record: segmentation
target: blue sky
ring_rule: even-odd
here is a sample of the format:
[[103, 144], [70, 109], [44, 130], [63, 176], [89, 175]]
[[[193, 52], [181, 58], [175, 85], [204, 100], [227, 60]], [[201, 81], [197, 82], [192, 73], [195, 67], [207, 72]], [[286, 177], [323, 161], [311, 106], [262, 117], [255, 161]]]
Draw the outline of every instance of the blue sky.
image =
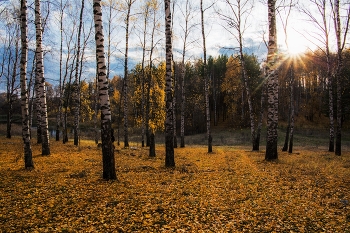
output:
[[[247, 20], [247, 29], [244, 34], [244, 45], [246, 53], [255, 53], [262, 61], [266, 55], [266, 48], [263, 38], [267, 39], [267, 5], [260, 0], [248, 0], [254, 7]], [[223, 53], [230, 54], [234, 53], [232, 50], [224, 49], [230, 47], [237, 47], [237, 41], [223, 28], [224, 24], [215, 12], [217, 10], [221, 10], [224, 12], [227, 8], [221, 0], [218, 0], [217, 4], [205, 12], [205, 24], [207, 48], [207, 55], [216, 56]], [[45, 76], [48, 81], [58, 80], [59, 74], [59, 67], [58, 62], [59, 52], [59, 36], [58, 11], [51, 10], [48, 24], [48, 28], [44, 35], [44, 44], [49, 52], [45, 56]], [[305, 16], [296, 10], [293, 10], [288, 22], [288, 29], [289, 46], [295, 51], [303, 51], [309, 47], [313, 49], [316, 47], [307, 38], [309, 34], [314, 33], [315, 28], [305, 20]], [[113, 22], [115, 29], [112, 35], [112, 41], [114, 44], [114, 52], [111, 59], [111, 74], [123, 75], [123, 65], [125, 41], [125, 33], [122, 22], [123, 13], [118, 12]], [[132, 9], [133, 21], [132, 19], [129, 46], [129, 70], [137, 63], [141, 61], [142, 53], [140, 46], [140, 39], [141, 35], [138, 29], [142, 28], [142, 17], [138, 13], [141, 0]], [[200, 20], [199, 7], [199, 0], [195, 1], [190, 1], [193, 5], [193, 19], [192, 23], [197, 25], [191, 33], [189, 40], [194, 42], [189, 45], [186, 53], [188, 60], [193, 60], [202, 57], [202, 42], [201, 33], [199, 25]], [[182, 18], [180, 9], [184, 9], [184, 0], [177, 0], [174, 16], [174, 38], [173, 43], [175, 60], [180, 61], [182, 48], [182, 37], [181, 26], [184, 22]], [[160, 41], [154, 53], [155, 63], [164, 60], [164, 30], [163, 26], [164, 21], [162, 0], [160, 3], [160, 13], [157, 17], [160, 26], [157, 30], [155, 41]], [[86, 51], [86, 62], [84, 68], [83, 79], [89, 80], [95, 76], [95, 58], [94, 53], [93, 34]], [[284, 38], [284, 33], [282, 29], [283, 13], [281, 13], [282, 18], [278, 17], [278, 39], [281, 50], [285, 49]], [[86, 1], [86, 7], [85, 16], [87, 23], [86, 29], [88, 29], [92, 20], [91, 1]], [[30, 44], [34, 48], [33, 24], [29, 31], [31, 31]], [[65, 24], [66, 30], [71, 26], [72, 22], [70, 21]], [[73, 5], [71, 15], [78, 15]], [[307, 5], [308, 0], [299, 0], [302, 4]], [[207, 0], [204, 5], [209, 6], [211, 1]], [[104, 17], [106, 23], [107, 12], [105, 10]], [[317, 15], [315, 9], [309, 8]], [[0, 4], [4, 4], [4, 0], [0, 0]]]

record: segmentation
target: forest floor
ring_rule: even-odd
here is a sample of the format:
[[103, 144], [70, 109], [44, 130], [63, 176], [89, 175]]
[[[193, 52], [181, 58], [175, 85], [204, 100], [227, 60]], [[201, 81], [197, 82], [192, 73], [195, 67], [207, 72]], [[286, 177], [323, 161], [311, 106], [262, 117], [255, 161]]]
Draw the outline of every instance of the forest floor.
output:
[[81, 141], [79, 148], [70, 143], [64, 144], [51, 140], [51, 156], [41, 156], [41, 146], [33, 143], [34, 170], [24, 170], [24, 164], [21, 138], [15, 137], [11, 139], [2, 138], [0, 142], [0, 232], [350, 232], [350, 151], [344, 151], [342, 156], [336, 156], [322, 148], [295, 147], [295, 153], [279, 152], [279, 159], [275, 162], [264, 162], [264, 151], [252, 152], [249, 147], [229, 146], [216, 146], [213, 153], [208, 154], [205, 146], [191, 146], [175, 149], [176, 168], [168, 169], [164, 167], [164, 146], [158, 144], [155, 158], [148, 157], [148, 148], [133, 147], [129, 149], [115, 148], [118, 181], [105, 181], [101, 178], [102, 172], [101, 150], [91, 141]]

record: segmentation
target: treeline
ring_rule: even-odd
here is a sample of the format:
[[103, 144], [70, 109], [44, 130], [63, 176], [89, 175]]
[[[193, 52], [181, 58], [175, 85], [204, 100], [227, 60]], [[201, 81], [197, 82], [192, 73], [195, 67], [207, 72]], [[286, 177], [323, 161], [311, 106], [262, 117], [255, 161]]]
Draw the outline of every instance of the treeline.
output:
[[[290, 101], [290, 85], [289, 72], [290, 62], [294, 63], [293, 69], [295, 78], [293, 100], [297, 122], [301, 124], [308, 122], [318, 124], [327, 124], [328, 118], [328, 90], [325, 59], [317, 52], [304, 54], [297, 57], [287, 57], [283, 58], [279, 68], [280, 118], [283, 122], [288, 122]], [[221, 125], [232, 127], [249, 127], [250, 121], [246, 95], [242, 79], [239, 56], [233, 55], [220, 55], [219, 57], [208, 57], [208, 74], [210, 78], [210, 99], [211, 121], [214, 126]], [[131, 128], [141, 129], [143, 118], [148, 118], [145, 126], [152, 132], [162, 132], [164, 128], [165, 110], [164, 102], [165, 94], [165, 64], [161, 63], [153, 66], [151, 71], [148, 67], [142, 70], [141, 64], [137, 64], [129, 73], [128, 85], [129, 113], [128, 117]], [[182, 94], [182, 82], [184, 81], [185, 106], [184, 110], [185, 122], [185, 135], [201, 133], [205, 133], [205, 110], [203, 70], [203, 63], [201, 59], [186, 63], [184, 80], [181, 79], [181, 63], [175, 62], [173, 67], [176, 125], [177, 135], [180, 135]], [[99, 109], [97, 98], [96, 81], [90, 82], [80, 81], [80, 111], [81, 131], [95, 128], [93, 124], [100, 121], [96, 117]], [[74, 116], [72, 93], [76, 91], [72, 83], [66, 83], [64, 95], [60, 100], [58, 86], [47, 84], [48, 112], [51, 131], [54, 129], [60, 101], [63, 101], [63, 113], [66, 113], [68, 118], [67, 122], [68, 128], [73, 126], [72, 120]], [[254, 111], [258, 113], [261, 107], [261, 97], [265, 102], [264, 93], [265, 79], [262, 72], [261, 65], [255, 55], [245, 54], [245, 63], [248, 76], [249, 86], [252, 91], [252, 96]], [[123, 90], [123, 78], [115, 75], [110, 81], [109, 93], [111, 102], [113, 128], [123, 127], [124, 101], [122, 97]], [[343, 122], [349, 118], [350, 108], [350, 52], [348, 49], [345, 53], [342, 85], [343, 89], [342, 99], [343, 105], [342, 117]], [[12, 113], [20, 115], [20, 107], [19, 96], [14, 95], [12, 99]], [[8, 111], [7, 93], [2, 93], [0, 99], [1, 109], [4, 114]], [[33, 119], [32, 123], [35, 127], [35, 117], [36, 107], [33, 99], [30, 100]], [[263, 102], [263, 109], [267, 104]]]

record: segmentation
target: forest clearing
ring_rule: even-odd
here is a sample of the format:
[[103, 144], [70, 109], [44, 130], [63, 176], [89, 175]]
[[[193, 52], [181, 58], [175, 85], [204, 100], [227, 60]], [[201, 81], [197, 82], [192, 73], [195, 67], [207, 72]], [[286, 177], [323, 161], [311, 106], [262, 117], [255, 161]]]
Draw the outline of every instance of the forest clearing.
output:
[[279, 152], [279, 159], [275, 162], [264, 162], [264, 148], [259, 152], [253, 152], [249, 146], [215, 146], [212, 154], [207, 152], [205, 146], [190, 146], [175, 149], [176, 168], [165, 168], [164, 163], [165, 150], [163, 144], [156, 145], [156, 158], [150, 158], [148, 148], [132, 146], [128, 149], [117, 147], [115, 152], [117, 175], [117, 181], [106, 181], [102, 179], [102, 152], [93, 141], [81, 140], [79, 147], [70, 142], [66, 143], [51, 141], [51, 156], [42, 156], [40, 151], [41, 145], [33, 144], [34, 170], [25, 170], [23, 164], [23, 150], [20, 136], [9, 139], [1, 138], [0, 155], [0, 232], [350, 232], [350, 153], [346, 146], [342, 156], [337, 156], [321, 147], [296, 146], [295, 153]]

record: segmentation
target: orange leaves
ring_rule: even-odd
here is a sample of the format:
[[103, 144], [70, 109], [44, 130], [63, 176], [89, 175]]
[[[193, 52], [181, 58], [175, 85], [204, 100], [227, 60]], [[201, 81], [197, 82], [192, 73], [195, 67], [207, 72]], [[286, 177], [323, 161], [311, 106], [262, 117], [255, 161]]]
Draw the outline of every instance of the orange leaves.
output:
[[[70, 144], [63, 145], [59, 142], [52, 142], [52, 155], [48, 157], [38, 156], [40, 147], [33, 144], [36, 169], [32, 171], [22, 170], [23, 162], [12, 159], [17, 154], [12, 151], [17, 147], [0, 147], [1, 156], [0, 165], [0, 225], [2, 231], [41, 232], [227, 232], [349, 232], [350, 214], [350, 172], [346, 165], [350, 163], [349, 153], [345, 152], [343, 157], [324, 155], [324, 151], [302, 151], [298, 154], [281, 154], [278, 163], [267, 163], [263, 161], [264, 152], [254, 152], [226, 147], [217, 147], [213, 153], [208, 154], [205, 147], [189, 147], [175, 149], [177, 168], [167, 170], [164, 166], [164, 146], [157, 147], [157, 158], [148, 158], [148, 148], [139, 148], [135, 150], [119, 149], [116, 155], [117, 172], [119, 181], [107, 182], [101, 179], [102, 169], [101, 152], [92, 142], [82, 141], [79, 149]], [[11, 143], [21, 144], [21, 139], [11, 139]]]

